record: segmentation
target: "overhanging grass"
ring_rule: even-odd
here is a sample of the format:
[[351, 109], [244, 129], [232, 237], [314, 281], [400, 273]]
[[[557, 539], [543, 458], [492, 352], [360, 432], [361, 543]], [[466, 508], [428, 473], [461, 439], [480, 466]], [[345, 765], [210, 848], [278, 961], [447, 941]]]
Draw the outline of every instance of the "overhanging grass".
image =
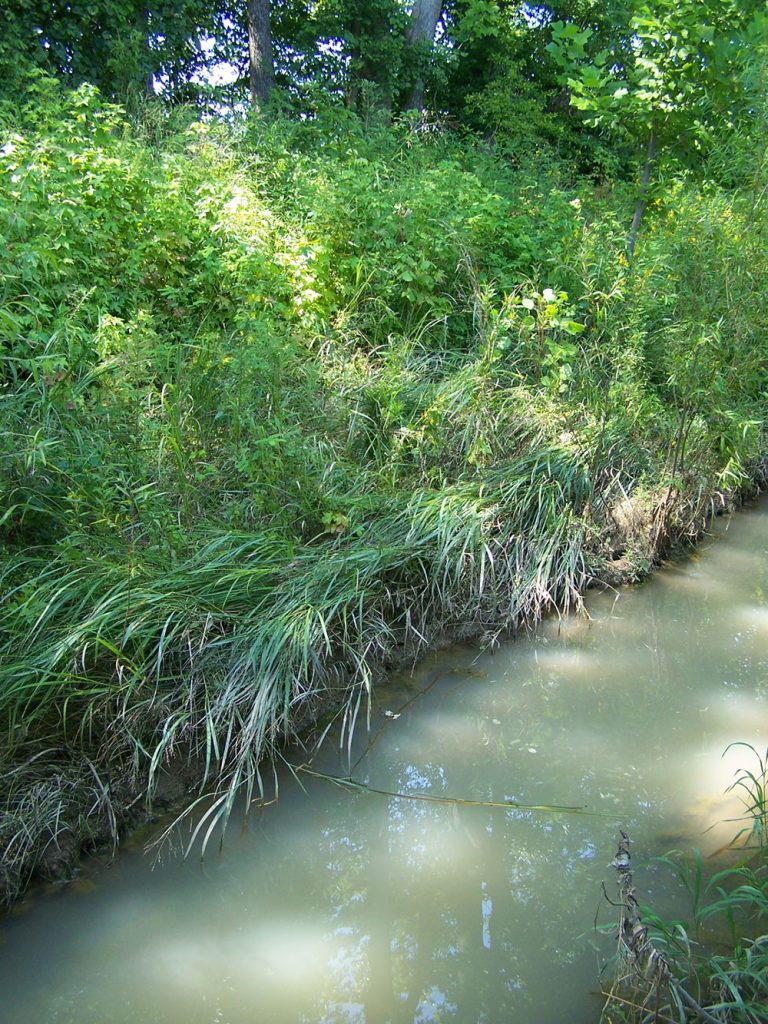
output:
[[440, 627], [499, 631], [577, 599], [584, 582], [583, 529], [578, 510], [587, 498], [589, 482], [577, 458], [553, 449], [496, 469], [486, 480], [438, 492], [420, 491], [381, 514], [355, 537], [319, 542], [290, 551], [273, 537], [220, 536], [203, 545], [192, 560], [164, 571], [147, 558], [112, 567], [94, 558], [74, 567], [33, 557], [11, 567], [26, 583], [10, 591], [5, 602], [6, 633], [0, 679], [0, 715], [8, 725], [10, 743], [22, 725], [26, 733], [60, 729], [71, 741], [97, 728], [122, 733], [139, 758], [149, 758], [150, 779], [179, 740], [205, 758], [208, 770], [201, 783], [238, 783], [252, 777], [269, 745], [289, 731], [293, 712], [329, 685], [351, 695], [370, 688], [372, 672], [399, 646], [417, 654]]

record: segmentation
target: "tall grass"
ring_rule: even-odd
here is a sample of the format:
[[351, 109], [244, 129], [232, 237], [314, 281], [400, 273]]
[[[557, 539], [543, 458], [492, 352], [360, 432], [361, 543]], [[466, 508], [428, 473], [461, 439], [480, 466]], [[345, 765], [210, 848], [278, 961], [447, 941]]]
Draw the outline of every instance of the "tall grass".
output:
[[[404, 648], [415, 658], [439, 630], [496, 633], [578, 599], [584, 582], [583, 526], [573, 508], [584, 501], [589, 487], [582, 467], [562, 450], [542, 451], [495, 470], [485, 481], [437, 492], [417, 490], [405, 505], [394, 501], [354, 537], [288, 549], [275, 537], [223, 535], [210, 540], [190, 559], [166, 570], [146, 556], [127, 566], [95, 559], [76, 565], [26, 557], [23, 585], [8, 588], [0, 715], [8, 723], [10, 743], [19, 732], [57, 731], [70, 741], [104, 730], [119, 733], [150, 759], [150, 780], [178, 744], [205, 760], [201, 786], [218, 781], [233, 787], [256, 776], [259, 760], [272, 743], [288, 733], [299, 708], [330, 687], [345, 695], [369, 691], [373, 672]], [[18, 561], [10, 562], [8, 574], [20, 575]]]

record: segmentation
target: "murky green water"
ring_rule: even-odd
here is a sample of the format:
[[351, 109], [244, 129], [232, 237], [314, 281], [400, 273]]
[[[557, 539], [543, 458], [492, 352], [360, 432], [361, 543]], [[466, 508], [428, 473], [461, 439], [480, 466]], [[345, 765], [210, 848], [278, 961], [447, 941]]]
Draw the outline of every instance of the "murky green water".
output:
[[[35, 907], [0, 924], [0, 1020], [5, 1024], [300, 1024], [376, 1024], [410, 1022], [581, 1024], [598, 1019], [598, 969], [611, 945], [593, 934], [603, 880], [612, 892], [612, 858], [620, 825], [633, 837], [640, 898], [668, 908], [680, 895], [665, 872], [646, 861], [676, 845], [694, 844], [711, 855], [737, 828], [721, 821], [740, 807], [723, 793], [746, 754], [724, 749], [737, 739], [764, 748], [768, 739], [768, 502], [754, 510], [717, 527], [717, 535], [687, 562], [669, 568], [638, 590], [589, 596], [590, 620], [548, 621], [536, 638], [519, 640], [489, 655], [464, 648], [441, 653], [379, 693], [369, 736], [357, 733], [355, 778], [382, 790], [496, 802], [584, 805], [601, 817], [442, 804], [339, 789], [322, 780], [304, 778], [304, 791], [286, 776], [277, 805], [252, 816], [247, 832], [231, 826], [223, 854], [211, 853], [204, 864], [175, 860], [155, 870], [137, 853], [124, 855], [110, 868], [94, 869], [74, 888], [37, 897]], [[347, 759], [328, 746], [319, 764], [324, 771], [346, 774]]]

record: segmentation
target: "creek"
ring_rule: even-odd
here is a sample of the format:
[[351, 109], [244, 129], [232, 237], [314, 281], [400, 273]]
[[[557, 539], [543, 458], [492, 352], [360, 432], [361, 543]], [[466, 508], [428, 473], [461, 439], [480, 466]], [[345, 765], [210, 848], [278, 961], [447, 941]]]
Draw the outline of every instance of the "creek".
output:
[[[630, 834], [640, 900], [663, 912], [685, 913], [680, 881], [653, 858], [673, 848], [697, 847], [712, 857], [737, 830], [741, 803], [727, 788], [739, 767], [752, 767], [748, 750], [728, 745], [743, 740], [764, 751], [768, 729], [768, 500], [741, 515], [718, 521], [695, 553], [636, 588], [587, 595], [587, 616], [548, 619], [537, 631], [486, 653], [463, 645], [431, 654], [413, 673], [398, 673], [374, 695], [369, 732], [360, 720], [349, 751], [329, 738], [313, 764], [321, 772], [354, 778], [372, 789], [345, 790], [320, 778], [280, 771], [279, 802], [250, 814], [246, 827], [231, 822], [221, 852], [214, 843], [204, 859], [171, 857], [155, 868], [136, 839], [111, 865], [86, 864], [75, 883], [38, 892], [0, 925], [0, 1021], [4, 1024], [445, 1024], [590, 1024], [600, 1016], [599, 971], [612, 952], [612, 939], [595, 933], [594, 921], [609, 925], [616, 913], [601, 896], [616, 892], [611, 863], [621, 826]], [[528, 805], [575, 805], [589, 814], [502, 806], [510, 801]], [[460, 798], [480, 805], [416, 800], [373, 791]], [[306, 753], [290, 751], [297, 764]]]

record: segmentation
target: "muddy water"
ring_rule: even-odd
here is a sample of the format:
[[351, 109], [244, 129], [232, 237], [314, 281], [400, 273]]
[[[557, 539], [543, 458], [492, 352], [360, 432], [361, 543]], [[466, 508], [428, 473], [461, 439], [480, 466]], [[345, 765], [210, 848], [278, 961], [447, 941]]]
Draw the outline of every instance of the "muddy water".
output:
[[[668, 873], [649, 861], [672, 847], [693, 844], [712, 855], [739, 826], [722, 821], [739, 813], [739, 803], [723, 794], [737, 767], [750, 762], [743, 748], [722, 753], [733, 740], [765, 747], [768, 737], [768, 502], [743, 515], [720, 524], [695, 555], [635, 590], [589, 595], [589, 617], [547, 622], [537, 636], [506, 645], [491, 655], [466, 648], [446, 650], [378, 692], [369, 734], [360, 728], [351, 756], [356, 780], [378, 790], [497, 803], [583, 805], [589, 814], [431, 802], [339, 788], [317, 778], [282, 778], [279, 803], [252, 816], [247, 831], [230, 827], [223, 853], [210, 853], [205, 862], [173, 860], [154, 870], [140, 851], [124, 853], [111, 868], [88, 868], [75, 886], [36, 897], [35, 905], [0, 925], [0, 1020], [5, 1024], [376, 1024], [410, 1022], [585, 1024], [598, 1018], [598, 970], [611, 948], [594, 933], [594, 920], [611, 921], [611, 910], [601, 905], [601, 884], [614, 885], [610, 866], [619, 825], [634, 839], [636, 878], [644, 900], [681, 911], [681, 895]], [[315, 765], [327, 773], [347, 774], [347, 755], [328, 745]]]

